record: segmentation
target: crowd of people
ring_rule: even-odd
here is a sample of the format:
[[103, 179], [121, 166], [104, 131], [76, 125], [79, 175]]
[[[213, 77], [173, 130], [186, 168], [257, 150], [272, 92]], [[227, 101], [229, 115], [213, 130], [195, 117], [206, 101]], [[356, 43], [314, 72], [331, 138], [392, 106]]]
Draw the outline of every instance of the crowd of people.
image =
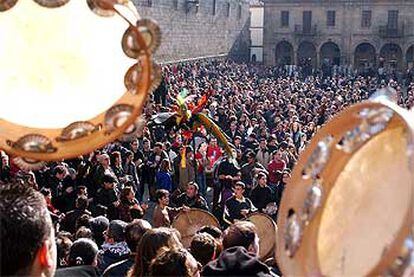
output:
[[[210, 60], [164, 66], [162, 83], [144, 109], [144, 116], [150, 123], [151, 117], [172, 107], [175, 96], [186, 88], [196, 100], [210, 90], [211, 94], [204, 112], [216, 122], [225, 133], [237, 152], [237, 163], [228, 157], [214, 136], [203, 128], [199, 128], [190, 142], [180, 129], [148, 124], [137, 137], [129, 141], [116, 141], [87, 155], [64, 161], [51, 163], [39, 170], [27, 171], [17, 168], [5, 152], [1, 151], [0, 174], [0, 196], [2, 265], [0, 275], [22, 274], [27, 275], [53, 274], [57, 265], [56, 275], [67, 276], [79, 274], [90, 276], [193, 276], [252, 275], [271, 276], [278, 273], [276, 260], [266, 264], [258, 258], [259, 240], [255, 226], [246, 220], [250, 214], [257, 212], [267, 213], [275, 219], [284, 190], [298, 157], [318, 129], [347, 106], [368, 98], [380, 87], [390, 86], [396, 89], [401, 107], [410, 109], [414, 104], [414, 84], [403, 85], [387, 76], [351, 76], [341, 72], [325, 78], [309, 74], [304, 78], [300, 71], [295, 74], [282, 68], [271, 68], [258, 65], [240, 64], [226, 60]], [[190, 249], [183, 248], [180, 232], [170, 227], [174, 218], [179, 212], [188, 213], [192, 208], [202, 209], [214, 213], [222, 228], [204, 226], [193, 236]]]

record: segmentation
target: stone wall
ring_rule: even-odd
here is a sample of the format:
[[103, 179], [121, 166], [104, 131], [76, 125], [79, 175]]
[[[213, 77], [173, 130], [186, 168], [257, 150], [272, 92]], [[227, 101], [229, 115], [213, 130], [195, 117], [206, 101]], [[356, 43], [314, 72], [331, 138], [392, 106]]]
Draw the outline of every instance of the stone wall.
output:
[[[164, 0], [133, 0], [133, 1], [142, 17], [149, 17], [157, 21], [161, 28], [162, 34], [162, 43], [155, 56], [155, 59], [160, 62], [171, 62], [187, 59], [227, 55], [232, 48], [232, 56], [240, 57], [249, 53], [241, 54], [247, 49], [242, 45], [245, 40], [240, 37], [241, 32], [246, 25], [249, 17], [249, 5], [247, 1], [243, 0]], [[215, 2], [215, 12], [213, 8]], [[241, 42], [241, 45], [236, 45]]]

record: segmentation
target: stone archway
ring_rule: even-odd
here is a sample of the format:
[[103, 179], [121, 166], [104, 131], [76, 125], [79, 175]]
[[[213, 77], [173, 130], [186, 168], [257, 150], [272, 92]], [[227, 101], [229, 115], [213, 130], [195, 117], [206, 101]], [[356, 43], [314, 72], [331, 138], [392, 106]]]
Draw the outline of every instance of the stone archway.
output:
[[376, 64], [376, 51], [375, 47], [371, 44], [366, 42], [362, 43], [361, 43], [355, 48], [354, 57], [354, 67], [360, 71], [361, 70], [363, 71], [375, 68]]
[[297, 64], [302, 66], [306, 64], [308, 64], [312, 66], [312, 68], [316, 68], [317, 62], [317, 51], [315, 46], [313, 43], [305, 41], [305, 42], [300, 43], [298, 48], [297, 55]]
[[403, 56], [401, 47], [399, 45], [392, 43], [388, 43], [383, 46], [380, 51], [380, 63], [382, 63], [378, 66], [384, 66], [385, 68], [402, 69], [404, 65], [403, 64]]
[[406, 56], [406, 62], [409, 68], [413, 68], [414, 66], [414, 45], [412, 45], [407, 49]]
[[341, 61], [341, 54], [339, 46], [336, 43], [332, 42], [326, 42], [321, 46], [320, 51], [320, 61], [321, 65], [323, 64], [336, 65], [340, 65]]
[[294, 52], [292, 44], [286, 41], [281, 41], [283, 42], [279, 42], [276, 46], [275, 54], [276, 60], [276, 65], [290, 65], [294, 64]]

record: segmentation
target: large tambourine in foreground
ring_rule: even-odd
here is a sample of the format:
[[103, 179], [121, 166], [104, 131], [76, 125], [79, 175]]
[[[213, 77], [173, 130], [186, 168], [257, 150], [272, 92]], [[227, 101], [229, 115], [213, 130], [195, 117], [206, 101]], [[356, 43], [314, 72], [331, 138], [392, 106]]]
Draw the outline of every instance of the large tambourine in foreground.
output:
[[284, 274], [291, 276], [352, 276], [375, 275], [401, 275], [409, 266], [413, 251], [412, 231], [414, 211], [413, 184], [414, 169], [413, 118], [411, 114], [390, 101], [374, 99], [350, 107], [333, 119], [318, 132], [300, 158], [284, 194], [278, 216], [277, 260]]
[[24, 168], [35, 168], [42, 165], [37, 161], [48, 161], [74, 157], [90, 152], [120, 137], [130, 137], [137, 129], [139, 115], [150, 91], [159, 85], [161, 76], [160, 69], [150, 58], [160, 43], [160, 31], [158, 25], [150, 19], [142, 19], [131, 1], [125, 0], [0, 0], [0, 148], [15, 157], [15, 162]]

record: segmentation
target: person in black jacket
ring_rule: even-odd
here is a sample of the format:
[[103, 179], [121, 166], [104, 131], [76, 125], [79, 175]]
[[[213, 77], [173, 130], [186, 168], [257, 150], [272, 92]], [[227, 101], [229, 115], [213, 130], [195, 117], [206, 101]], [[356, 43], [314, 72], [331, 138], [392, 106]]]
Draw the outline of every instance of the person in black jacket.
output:
[[235, 194], [229, 198], [225, 203], [223, 219], [228, 224], [232, 224], [236, 220], [242, 220], [247, 218], [248, 214], [257, 210], [251, 201], [251, 200], [243, 196], [245, 189], [245, 184], [239, 181], [234, 185], [233, 189]]
[[263, 211], [269, 203], [274, 202], [274, 194], [271, 189], [267, 184], [267, 178], [266, 174], [262, 173], [259, 173], [257, 177], [257, 181], [258, 181], [257, 185], [253, 188], [250, 194], [250, 199], [255, 207], [261, 212], [263, 212]]
[[117, 214], [117, 209], [116, 209], [120, 203], [118, 199], [117, 194], [118, 194], [115, 188], [115, 186], [117, 182], [115, 177], [111, 175], [107, 174], [105, 174], [103, 178], [103, 187], [98, 190], [97, 193], [96, 198], [95, 196], [96, 205], [100, 205], [104, 206], [108, 208], [108, 219], [112, 219], [116, 218]]
[[76, 223], [78, 219], [79, 218], [83, 215], [85, 214], [91, 216], [91, 211], [87, 210], [88, 206], [88, 199], [86, 196], [82, 195], [76, 199], [75, 209], [68, 212], [62, 220], [60, 224], [61, 224], [61, 229], [69, 232], [73, 234], [74, 233], [76, 232]]
[[178, 207], [186, 206], [190, 208], [196, 208], [206, 210], [208, 210], [208, 207], [207, 202], [201, 194], [199, 194], [199, 187], [197, 183], [193, 182], [189, 182], [187, 186], [186, 192], [183, 193], [179, 195], [175, 201], [175, 205]]

